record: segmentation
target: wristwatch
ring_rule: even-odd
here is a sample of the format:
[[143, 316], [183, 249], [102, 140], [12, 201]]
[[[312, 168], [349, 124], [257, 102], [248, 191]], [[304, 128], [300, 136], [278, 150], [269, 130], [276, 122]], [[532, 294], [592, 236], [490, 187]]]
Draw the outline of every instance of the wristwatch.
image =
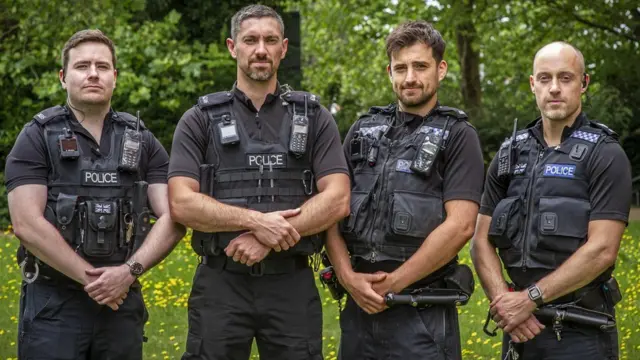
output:
[[130, 273], [136, 278], [143, 274], [144, 270], [145, 270], [143, 265], [133, 259], [129, 259], [126, 263], [126, 265], [128, 265], [130, 269]]
[[527, 290], [528, 295], [531, 300], [535, 303], [537, 307], [541, 307], [544, 304], [542, 296], [542, 292], [539, 287], [535, 284], [532, 284]]

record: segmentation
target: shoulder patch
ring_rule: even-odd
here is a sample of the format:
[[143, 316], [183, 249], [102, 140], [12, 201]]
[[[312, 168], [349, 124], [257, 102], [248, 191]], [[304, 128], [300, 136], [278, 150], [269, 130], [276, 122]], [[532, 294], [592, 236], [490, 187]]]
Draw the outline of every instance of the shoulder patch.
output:
[[[129, 126], [133, 128], [137, 128], [137, 120], [136, 116], [126, 112], [114, 112], [113, 116], [111, 117], [117, 120], [119, 120], [118, 119], [123, 121]], [[140, 129], [142, 130], [146, 129], [144, 123], [141, 119], [140, 122]]]
[[[517, 143], [526, 140], [530, 137], [528, 130], [524, 129], [526, 130], [521, 130], [516, 133], [515, 143], [516, 142]], [[507, 147], [511, 142], [513, 137], [509, 137], [505, 139], [501, 145], [501, 148]]]
[[59, 105], [52, 107], [44, 110], [34, 116], [33, 119], [42, 125], [46, 123], [56, 117], [67, 114], [67, 110], [63, 107]]
[[580, 130], [575, 130], [571, 135], [572, 138], [576, 138], [587, 141], [593, 143], [597, 143], [600, 137], [600, 134], [599, 134], [592, 132]]
[[305, 104], [305, 98], [306, 96], [307, 105], [311, 107], [318, 107], [320, 104], [320, 100], [318, 96], [314, 94], [308, 92], [300, 91], [290, 91], [282, 95], [283, 99], [288, 102], [292, 102], [298, 104]]
[[[419, 129], [418, 133], [431, 134], [433, 134], [437, 136], [441, 136], [443, 134], [443, 130], [444, 129], [425, 125]], [[447, 139], [449, 135], [450, 131], [446, 130], [444, 133], [443, 139]]]
[[618, 134], [610, 128], [604, 124], [596, 121], [591, 120], [590, 122], [592, 126], [593, 126], [601, 130], [606, 134], [615, 138], [618, 139]]
[[439, 113], [443, 115], [451, 116], [461, 120], [465, 120], [468, 118], [467, 114], [463, 111], [459, 109], [451, 107], [445, 106], [440, 106], [435, 110]]
[[203, 109], [208, 107], [227, 103], [233, 101], [233, 94], [229, 91], [222, 92], [218, 92], [198, 97], [198, 102], [197, 104], [200, 109]]
[[388, 127], [388, 125], [377, 125], [375, 126], [359, 127], [358, 133], [362, 136], [371, 136], [375, 138], [379, 138], [381, 134], [382, 134], [387, 131]]

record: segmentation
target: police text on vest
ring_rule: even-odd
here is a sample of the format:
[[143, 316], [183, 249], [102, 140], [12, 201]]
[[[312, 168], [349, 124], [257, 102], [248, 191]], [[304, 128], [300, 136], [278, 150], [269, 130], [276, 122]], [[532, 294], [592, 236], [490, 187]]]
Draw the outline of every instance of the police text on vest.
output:
[[269, 169], [269, 167], [276, 168], [282, 168], [286, 167], [287, 157], [285, 153], [281, 153], [259, 154], [254, 153], [252, 154], [246, 154], [246, 163], [247, 167], [252, 168], [258, 168], [262, 165], [264, 168]]
[[116, 186], [120, 185], [120, 180], [118, 171], [111, 171], [89, 170], [83, 170], [82, 175], [82, 185], [95, 186]]
[[575, 178], [575, 173], [576, 165], [566, 164], [546, 164], [544, 170], [544, 176], [553, 177]]

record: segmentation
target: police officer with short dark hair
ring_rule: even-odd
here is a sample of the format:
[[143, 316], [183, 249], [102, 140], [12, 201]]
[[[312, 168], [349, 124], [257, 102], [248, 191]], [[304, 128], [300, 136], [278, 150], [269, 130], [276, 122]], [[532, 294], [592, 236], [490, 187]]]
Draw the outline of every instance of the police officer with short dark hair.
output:
[[[614, 305], [620, 298], [620, 293], [612, 273], [624, 228], [627, 222], [631, 198], [631, 179], [629, 162], [617, 140], [617, 135], [607, 127], [588, 118], [582, 110], [581, 95], [588, 89], [589, 77], [585, 72], [584, 58], [578, 49], [567, 43], [553, 42], [540, 49], [534, 59], [530, 85], [542, 116], [503, 143], [488, 169], [478, 224], [472, 247], [472, 258], [485, 292], [491, 301], [490, 313], [505, 333], [504, 358], [533, 360], [596, 359], [618, 359], [617, 334], [615, 326]], [[504, 281], [501, 261], [515, 287], [510, 289]]]
[[[67, 92], [67, 105], [49, 108], [39, 113], [24, 127], [7, 159], [5, 173], [10, 215], [15, 233], [21, 244], [18, 256], [23, 276], [19, 328], [18, 357], [22, 359], [142, 359], [143, 329], [147, 316], [137, 277], [162, 259], [184, 234], [184, 228], [172, 222], [169, 211], [166, 180], [168, 156], [163, 147], [138, 119], [127, 113], [113, 111], [109, 105], [116, 82], [116, 58], [113, 42], [98, 30], [82, 30], [73, 35], [65, 44], [62, 54], [63, 66], [59, 73], [62, 86]], [[158, 217], [151, 231], [151, 210]]]
[[284, 27], [281, 17], [271, 7], [252, 5], [239, 10], [233, 17], [227, 47], [237, 62], [237, 80], [232, 90], [201, 96], [194, 107], [185, 113], [177, 126], [173, 142], [169, 174], [171, 212], [178, 221], [194, 229], [192, 245], [202, 260], [196, 271], [189, 301], [189, 333], [183, 359], [249, 359], [254, 337], [262, 360], [322, 360], [322, 320], [321, 303], [308, 257], [317, 253], [323, 245], [321, 233], [348, 213], [349, 185], [348, 170], [340, 144], [339, 132], [331, 115], [313, 94], [292, 90], [278, 83], [276, 75], [280, 61], [286, 54], [288, 41], [284, 36]]
[[[443, 302], [446, 296], [462, 296], [461, 289], [449, 285], [457, 282], [465, 288], [467, 299], [473, 287], [471, 269], [457, 265], [457, 254], [473, 234], [482, 189], [483, 163], [479, 139], [475, 129], [467, 122], [467, 115], [461, 110], [440, 105], [437, 99], [437, 89], [447, 73], [447, 64], [443, 59], [445, 44], [440, 34], [426, 21], [412, 21], [398, 26], [387, 38], [388, 72], [398, 103], [383, 107], [373, 107], [352, 126], [344, 142], [344, 150], [351, 166], [352, 186], [350, 216], [328, 232], [327, 250], [339, 280], [350, 294], [340, 320], [342, 333], [339, 359], [461, 359], [461, 348], [455, 300]], [[387, 309], [385, 302], [404, 296], [414, 296], [411, 301], [417, 308], [407, 305], [394, 305]], [[433, 298], [432, 302], [421, 302], [426, 297]]]

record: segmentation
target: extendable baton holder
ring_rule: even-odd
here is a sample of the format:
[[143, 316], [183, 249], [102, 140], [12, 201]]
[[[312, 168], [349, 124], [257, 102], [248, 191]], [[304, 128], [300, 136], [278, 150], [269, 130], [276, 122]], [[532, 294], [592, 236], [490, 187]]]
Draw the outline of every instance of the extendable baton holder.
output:
[[426, 294], [401, 294], [389, 293], [385, 295], [385, 301], [387, 306], [404, 305], [409, 305], [417, 307], [432, 305], [459, 305], [467, 302], [469, 298], [468, 294], [456, 293]]

